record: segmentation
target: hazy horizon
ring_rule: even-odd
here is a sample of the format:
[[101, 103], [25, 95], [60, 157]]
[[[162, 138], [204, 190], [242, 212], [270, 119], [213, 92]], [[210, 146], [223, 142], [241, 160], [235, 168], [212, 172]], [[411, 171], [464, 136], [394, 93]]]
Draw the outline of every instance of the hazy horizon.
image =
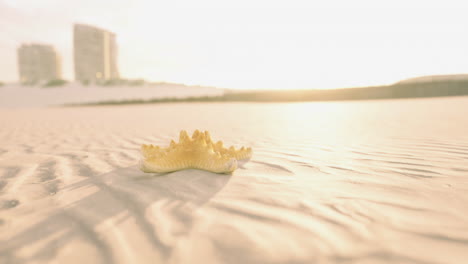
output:
[[53, 45], [62, 58], [62, 72], [65, 79], [73, 80], [72, 41], [72, 23], [85, 23], [117, 33], [119, 69], [123, 78], [142, 78], [146, 80], [243, 89], [263, 89], [338, 88], [387, 84], [408, 78], [426, 75], [453, 74], [468, 73], [468, 38], [465, 33], [468, 23], [467, 8], [462, 1], [394, 1], [390, 3], [376, 3], [372, 1], [328, 1], [324, 3], [304, 1], [238, 1], [234, 3], [225, 3], [218, 1], [176, 1], [172, 2], [152, 1], [107, 0], [96, 2], [90, 0], [76, 1], [43, 0], [39, 3], [29, 0], [0, 0], [0, 58], [0, 82], [14, 82], [18, 80], [16, 50], [22, 43], [41, 43]]

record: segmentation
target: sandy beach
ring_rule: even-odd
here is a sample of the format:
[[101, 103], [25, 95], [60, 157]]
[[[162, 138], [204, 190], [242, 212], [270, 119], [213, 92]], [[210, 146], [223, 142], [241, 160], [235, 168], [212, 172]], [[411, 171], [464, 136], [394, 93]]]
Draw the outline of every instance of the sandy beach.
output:
[[[203, 103], [92, 107], [0, 109], [0, 264], [35, 263], [322, 263], [464, 263], [468, 257], [468, 97], [452, 98], [309, 103]], [[216, 174], [193, 169], [160, 175], [143, 173], [138, 168], [140, 144], [167, 145], [183, 129], [191, 132], [197, 129], [210, 131], [214, 140], [222, 140], [228, 145], [253, 147], [253, 158], [230, 175]]]
[[141, 86], [118, 86], [102, 87], [94, 85], [85, 86], [75, 83], [71, 83], [64, 86], [56, 87], [25, 86], [8, 84], [10, 85], [0, 86], [0, 108], [22, 108], [60, 106], [71, 104], [78, 104], [103, 101], [108, 101], [131, 100], [147, 98], [157, 99], [160, 98], [181, 98], [207, 96], [218, 96], [223, 94], [225, 90], [211, 87], [189, 86], [178, 84], [164, 83]]

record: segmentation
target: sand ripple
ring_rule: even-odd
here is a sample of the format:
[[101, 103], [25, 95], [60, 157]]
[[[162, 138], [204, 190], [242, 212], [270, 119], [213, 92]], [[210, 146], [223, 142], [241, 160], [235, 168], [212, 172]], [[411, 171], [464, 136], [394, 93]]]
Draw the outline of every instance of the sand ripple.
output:
[[[466, 111], [467, 98], [408, 101], [290, 104], [207, 104], [19, 110], [0, 110], [0, 122], [7, 125], [0, 130], [0, 263], [266, 263], [463, 263], [468, 257], [468, 123], [459, 111], [462, 104]], [[217, 175], [202, 171], [190, 170], [160, 175], [141, 173], [137, 167], [139, 145], [143, 143], [163, 143], [176, 136], [179, 129], [209, 129], [215, 138], [223, 138], [228, 144], [253, 145], [255, 153], [252, 160], [244, 164], [232, 175]], [[424, 113], [437, 106], [447, 121], [420, 120]], [[406, 115], [401, 115], [402, 109], [407, 109]]]

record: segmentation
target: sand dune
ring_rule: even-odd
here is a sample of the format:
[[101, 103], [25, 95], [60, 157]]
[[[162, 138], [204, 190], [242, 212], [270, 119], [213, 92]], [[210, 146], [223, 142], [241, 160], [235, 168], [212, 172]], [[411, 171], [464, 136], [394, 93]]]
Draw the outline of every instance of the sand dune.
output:
[[[468, 147], [467, 98], [338, 103], [266, 104], [189, 104], [101, 107], [0, 110], [0, 263], [287, 263], [463, 263], [468, 257]], [[224, 140], [226, 144], [253, 146], [254, 156], [231, 175], [219, 175], [197, 170], [189, 170], [159, 175], [138, 171], [139, 147], [142, 143], [167, 144], [181, 129], [192, 130], [197, 129], [210, 130], [214, 138]]]

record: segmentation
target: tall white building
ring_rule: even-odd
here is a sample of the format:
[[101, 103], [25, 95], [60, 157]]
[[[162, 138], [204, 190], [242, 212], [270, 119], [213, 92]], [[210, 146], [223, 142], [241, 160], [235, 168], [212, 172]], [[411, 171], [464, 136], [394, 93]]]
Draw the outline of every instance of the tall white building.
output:
[[35, 44], [23, 44], [18, 49], [18, 65], [20, 82], [24, 84], [34, 84], [62, 78], [61, 77], [61, 67], [59, 57], [54, 49], [51, 45]]
[[74, 24], [74, 64], [75, 80], [84, 83], [101, 83], [107, 80], [118, 79], [120, 78], [117, 66], [117, 51], [116, 38], [114, 33], [88, 25], [80, 24]]

